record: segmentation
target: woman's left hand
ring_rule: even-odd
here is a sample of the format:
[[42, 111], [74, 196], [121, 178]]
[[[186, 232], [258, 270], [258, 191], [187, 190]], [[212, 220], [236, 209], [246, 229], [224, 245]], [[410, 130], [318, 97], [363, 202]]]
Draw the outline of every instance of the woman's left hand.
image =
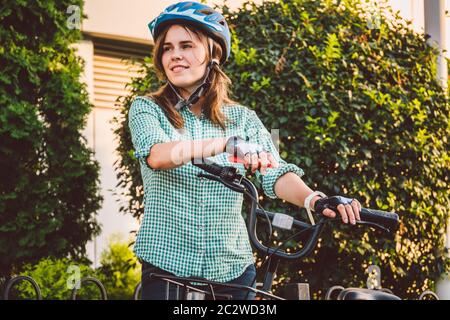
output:
[[331, 207], [338, 210], [344, 223], [348, 223], [355, 224], [357, 220], [361, 220], [360, 217], [361, 206], [360, 202], [356, 199], [347, 198], [339, 196], [330, 197], [322, 198], [318, 199], [314, 204], [315, 211], [333, 219], [336, 215], [335, 211], [325, 207]]

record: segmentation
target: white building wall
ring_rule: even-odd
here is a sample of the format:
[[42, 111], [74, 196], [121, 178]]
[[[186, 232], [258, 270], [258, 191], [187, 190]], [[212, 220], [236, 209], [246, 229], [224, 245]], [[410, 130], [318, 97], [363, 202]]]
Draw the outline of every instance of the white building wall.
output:
[[[98, 213], [97, 218], [101, 225], [102, 229], [102, 233], [92, 241], [89, 242], [86, 248], [88, 257], [93, 263], [93, 267], [98, 267], [101, 252], [107, 248], [109, 237], [113, 234], [119, 234], [125, 239], [129, 238], [130, 231], [138, 229], [138, 222], [130, 216], [119, 213], [119, 203], [116, 201], [125, 201], [114, 194], [114, 192], [121, 193], [116, 187], [117, 182], [116, 175], [113, 168], [113, 164], [116, 158], [116, 151], [117, 144], [114, 140], [113, 127], [111, 120], [120, 113], [117, 109], [98, 108], [94, 108], [88, 117], [86, 126], [83, 132], [83, 136], [86, 137], [89, 148], [94, 151], [96, 159], [100, 165], [101, 194], [104, 199], [101, 210]], [[93, 68], [94, 46], [93, 41], [89, 40], [84, 40], [77, 44], [78, 54], [85, 60], [85, 67], [82, 79], [86, 84], [91, 103], [94, 103], [94, 75]]]
[[[84, 20], [82, 28], [84, 32], [99, 34], [112, 37], [116, 39], [131, 40], [145, 43], [149, 43], [150, 39], [150, 34], [147, 27], [148, 23], [168, 6], [179, 1], [167, 0], [86, 0], [84, 10], [88, 18]], [[243, 0], [228, 0], [227, 4], [230, 8], [234, 9], [239, 7]], [[211, 6], [217, 3], [221, 4], [225, 1], [217, 0], [212, 0], [205, 3]], [[256, 0], [255, 3], [261, 3], [263, 0]]]
[[[424, 33], [425, 23], [424, 5], [426, 0], [388, 0], [387, 3], [396, 11], [400, 11], [400, 16], [407, 20], [411, 20], [412, 22], [411, 28], [419, 33]], [[445, 26], [446, 34], [446, 55], [450, 60], [450, 52], [449, 48], [450, 44], [450, 0], [445, 0], [445, 10], [448, 12], [446, 18], [446, 28]]]

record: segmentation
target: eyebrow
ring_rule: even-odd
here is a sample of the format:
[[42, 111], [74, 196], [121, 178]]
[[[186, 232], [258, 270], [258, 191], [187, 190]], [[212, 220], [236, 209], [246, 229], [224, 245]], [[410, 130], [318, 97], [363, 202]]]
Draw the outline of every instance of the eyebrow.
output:
[[[182, 41], [178, 42], [181, 44], [192, 43], [194, 42], [190, 40], [184, 40], [186, 41]], [[172, 43], [170, 42], [166, 42], [162, 45], [172, 45]]]

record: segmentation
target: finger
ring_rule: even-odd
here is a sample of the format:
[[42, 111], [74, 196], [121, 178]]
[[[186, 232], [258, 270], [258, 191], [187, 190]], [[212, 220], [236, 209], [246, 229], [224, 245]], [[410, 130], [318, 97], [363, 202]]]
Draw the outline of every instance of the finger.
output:
[[254, 152], [251, 156], [251, 172], [254, 173], [255, 173], [259, 166], [259, 159], [257, 154], [255, 153]]
[[272, 154], [268, 153], [267, 152], [268, 160], [270, 161], [272, 169], [273, 168], [278, 168], [279, 166], [279, 164], [273, 156]]
[[261, 152], [260, 154], [259, 152], [260, 167], [260, 171], [262, 175], [265, 175], [266, 173], [266, 168], [268, 167], [269, 163], [268, 157], [266, 152]]
[[247, 153], [244, 157], [244, 165], [245, 169], [248, 169], [251, 164], [251, 157], [249, 153]]
[[354, 225], [356, 223], [355, 218], [355, 214], [354, 214], [352, 206], [350, 204], [346, 204], [345, 207], [347, 215], [349, 219], [350, 223]]
[[344, 223], [348, 223], [348, 218], [345, 207], [343, 204], [339, 204], [337, 207], [338, 210], [341, 216], [342, 220]]
[[355, 217], [357, 221], [361, 220], [360, 215], [360, 205], [358, 205], [358, 201], [354, 199], [351, 204], [354, 212], [355, 213]]
[[329, 209], [325, 209], [323, 212], [323, 215], [329, 217], [329, 218], [333, 218], [337, 215], [336, 214], [333, 210]]

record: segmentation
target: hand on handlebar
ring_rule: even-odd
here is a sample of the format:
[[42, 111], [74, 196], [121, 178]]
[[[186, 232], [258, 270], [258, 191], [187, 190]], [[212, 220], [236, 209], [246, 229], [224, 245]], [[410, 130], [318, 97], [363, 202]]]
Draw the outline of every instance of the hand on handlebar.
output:
[[261, 146], [257, 144], [250, 143], [237, 136], [229, 138], [226, 144], [225, 151], [231, 155], [229, 160], [232, 162], [243, 163], [246, 169], [251, 168], [251, 172], [254, 173], [258, 170], [260, 170], [261, 174], [266, 175], [266, 168], [277, 168], [279, 165], [275, 158]]
[[361, 206], [358, 200], [350, 198], [346, 198], [341, 196], [334, 196], [330, 197], [321, 198], [317, 199], [314, 204], [314, 211], [319, 214], [322, 214], [328, 217], [333, 218], [336, 216], [336, 212], [339, 212], [344, 223], [348, 223], [350, 221], [351, 224], [356, 224], [356, 220], [361, 220], [360, 216]]
[[[317, 245], [321, 232], [326, 224], [327, 220], [321, 218], [320, 223], [312, 225], [293, 218], [289, 227], [293, 226], [301, 230], [289, 237], [277, 247], [269, 247], [264, 245], [264, 241], [260, 240], [257, 235], [256, 229], [258, 217], [263, 217], [270, 221], [268, 225], [275, 225], [274, 221], [276, 216], [282, 217], [280, 225], [280, 219], [277, 219], [278, 223], [278, 227], [285, 229], [287, 220], [277, 212], [270, 212], [265, 210], [259, 205], [257, 189], [253, 183], [248, 179], [240, 174], [237, 180], [234, 175], [239, 171], [236, 167], [228, 166], [225, 167], [202, 158], [203, 162], [193, 161], [193, 165], [198, 167], [209, 173], [205, 175], [201, 173], [197, 174], [208, 179], [220, 182], [232, 190], [241, 193], [246, 194], [250, 205], [247, 207], [248, 231], [250, 240], [255, 248], [260, 252], [264, 254], [269, 254], [269, 259], [273, 256], [285, 259], [299, 259], [305, 257], [311, 253]], [[395, 233], [399, 225], [399, 216], [395, 213], [365, 208], [361, 208], [360, 204], [357, 200], [336, 196], [334, 197], [326, 197], [313, 201], [318, 198], [312, 198], [308, 206], [313, 206], [316, 212], [332, 218], [339, 212], [343, 218], [351, 216], [347, 212], [346, 205], [349, 204], [354, 215], [354, 220], [359, 220], [362, 225], [370, 226], [380, 230], [385, 231], [391, 234]], [[303, 246], [299, 249], [294, 251], [285, 251], [281, 248], [288, 241], [308, 230], [310, 231], [307, 239]]]

